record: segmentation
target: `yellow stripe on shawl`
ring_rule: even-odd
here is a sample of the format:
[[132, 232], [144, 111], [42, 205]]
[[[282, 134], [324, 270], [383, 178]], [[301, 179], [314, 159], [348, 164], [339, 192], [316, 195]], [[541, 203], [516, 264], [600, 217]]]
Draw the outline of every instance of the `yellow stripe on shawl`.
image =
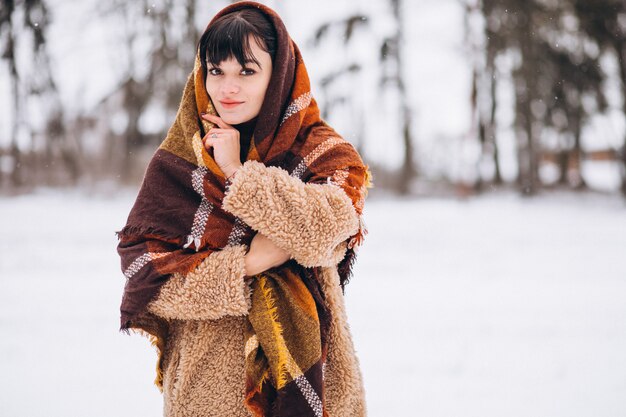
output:
[[275, 375], [277, 389], [283, 388], [289, 381], [289, 376], [294, 379], [303, 374], [290, 353], [283, 337], [283, 329], [279, 321], [277, 310], [276, 301], [272, 290], [268, 284], [266, 276], [260, 275], [258, 277], [260, 289], [267, 308], [265, 312], [267, 313], [269, 320], [271, 324], [275, 339], [278, 358], [278, 375]]
[[286, 274], [286, 276], [282, 277], [282, 281], [285, 286], [290, 289], [290, 292], [294, 300], [304, 313], [305, 312], [311, 317], [318, 321], [318, 316], [316, 304], [308, 289], [302, 280], [297, 276], [290, 274]]

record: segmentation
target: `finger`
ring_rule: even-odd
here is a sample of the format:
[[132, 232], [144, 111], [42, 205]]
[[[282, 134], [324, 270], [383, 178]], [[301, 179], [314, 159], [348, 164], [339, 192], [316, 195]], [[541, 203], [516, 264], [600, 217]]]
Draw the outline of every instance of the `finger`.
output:
[[218, 116], [213, 115], [208, 113], [204, 114], [202, 117], [218, 125], [220, 128], [225, 129], [231, 129], [232, 127], [225, 122]]
[[223, 130], [223, 129], [216, 128], [212, 128], [207, 131], [207, 132], [203, 138], [203, 142], [210, 138], [212, 139], [223, 138], [228, 131]]
[[210, 136], [211, 134], [215, 134], [218, 136], [226, 136], [232, 134], [232, 133], [234, 129], [226, 129], [215, 127], [213, 127], [207, 131], [207, 135]]
[[215, 138], [209, 138], [211, 137], [204, 139], [204, 145], [207, 150], [214, 145]]
[[220, 136], [220, 130], [213, 128], [211, 129], [209, 129], [205, 135], [205, 138], [215, 138]]
[[228, 129], [212, 128], [207, 131], [205, 138], [211, 138], [225, 140], [229, 139], [230, 140], [239, 140], [239, 135], [236, 129]]

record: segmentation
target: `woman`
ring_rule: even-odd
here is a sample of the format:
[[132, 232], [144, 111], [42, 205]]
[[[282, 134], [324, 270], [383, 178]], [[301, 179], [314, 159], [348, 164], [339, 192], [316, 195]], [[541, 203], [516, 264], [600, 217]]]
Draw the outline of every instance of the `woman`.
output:
[[361, 217], [370, 174], [355, 149], [320, 118], [302, 58], [279, 16], [265, 5], [244, 0], [224, 8], [211, 20], [198, 45], [195, 67], [186, 84], [176, 119], [149, 164], [139, 194], [124, 228], [118, 232], [122, 269], [127, 279], [121, 309], [121, 331], [133, 330], [149, 337], [159, 352], [156, 385], [163, 391], [165, 416], [365, 416], [366, 410], [360, 369], [347, 323], [342, 291], [355, 258], [355, 250], [366, 232]]

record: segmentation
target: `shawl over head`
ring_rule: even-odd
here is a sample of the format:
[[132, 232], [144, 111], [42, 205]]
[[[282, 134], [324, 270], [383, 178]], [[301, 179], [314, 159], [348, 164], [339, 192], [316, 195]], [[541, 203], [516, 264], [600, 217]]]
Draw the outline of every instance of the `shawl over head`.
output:
[[[124, 228], [118, 232], [122, 271], [127, 278], [121, 306], [121, 330], [127, 332], [131, 329], [150, 335], [161, 356], [168, 329], [163, 321], [146, 319], [146, 307], [173, 273], [188, 274], [213, 252], [232, 245], [249, 244], [256, 232], [222, 208], [222, 201], [229, 185], [216, 162], [203, 146], [202, 137], [214, 125], [199, 117], [202, 112], [216, 113], [204, 84], [205, 76], [197, 49], [194, 68], [186, 83], [176, 119], [148, 165], [139, 193]], [[311, 395], [307, 398], [310, 415], [322, 415], [323, 385], [321, 368], [326, 356], [326, 333], [329, 317], [318, 280], [319, 268], [306, 268], [292, 260], [256, 276], [252, 283], [253, 292], [247, 340], [254, 349], [247, 359], [247, 405], [259, 415], [282, 400], [281, 415], [305, 408], [295, 400], [294, 389], [302, 391], [304, 381], [320, 403], [311, 404]], [[308, 75], [298, 47], [290, 38], [280, 17], [269, 7], [256, 2], [242, 1], [223, 8], [209, 23], [230, 12], [253, 7], [265, 14], [277, 32], [277, 48], [271, 77], [250, 144], [247, 159], [259, 161], [268, 166], [278, 166], [306, 183], [330, 183], [340, 186], [351, 199], [357, 213], [361, 216], [370, 176], [369, 171], [354, 148], [321, 119], [317, 105], [311, 94]], [[349, 276], [356, 249], [366, 232], [361, 222], [361, 229], [350, 238], [346, 255], [338, 267], [342, 289]], [[308, 341], [311, 330], [298, 328], [280, 319], [281, 311], [305, 316], [319, 324], [317, 336]], [[273, 326], [282, 330], [278, 337], [264, 340], [256, 335], [267, 334], [261, 326]], [[289, 291], [308, 301], [307, 307], [289, 302]], [[160, 355], [156, 384], [162, 389], [161, 359]], [[261, 302], [273, 299], [271, 309], [262, 309]], [[317, 344], [316, 350], [304, 352], [310, 344]]]

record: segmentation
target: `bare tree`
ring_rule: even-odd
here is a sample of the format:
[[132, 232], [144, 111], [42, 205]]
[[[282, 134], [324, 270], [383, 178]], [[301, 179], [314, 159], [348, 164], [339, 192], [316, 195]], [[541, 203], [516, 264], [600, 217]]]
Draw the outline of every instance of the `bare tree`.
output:
[[[10, 184], [14, 187], [31, 186], [41, 182], [49, 184], [59, 181], [76, 181], [80, 175], [80, 145], [66, 136], [64, 114], [56, 84], [53, 77], [47, 45], [46, 31], [50, 24], [50, 14], [46, 3], [41, 0], [15, 1], [3, 0], [0, 12], [0, 36], [3, 46], [2, 59], [8, 68], [10, 76], [12, 103], [14, 112], [11, 122], [10, 154], [13, 162], [10, 177]], [[21, 67], [16, 58], [16, 46], [25, 42], [31, 49], [31, 64]], [[43, 125], [38, 127], [32, 125], [30, 116], [34, 113], [35, 102], [45, 109]], [[29, 137], [30, 141], [29, 146], [19, 143]], [[18, 15], [22, 16], [21, 23], [15, 20]]]
[[[617, 57], [619, 74], [622, 88], [622, 111], [626, 116], [626, 4], [621, 0], [596, 0], [592, 1], [580, 0], [573, 0], [574, 9], [579, 20], [581, 28], [603, 51], [610, 51]], [[622, 180], [621, 191], [626, 198], [626, 136], [621, 148], [618, 153], [620, 155]]]
[[[174, 115], [180, 101], [180, 95], [186, 79], [195, 59], [195, 46], [199, 36], [198, 30], [194, 25], [197, 7], [196, 0], [187, 0], [180, 2], [165, 0], [155, 3], [144, 0], [140, 2], [126, 2], [118, 0], [112, 3], [102, 5], [102, 13], [121, 17], [125, 24], [125, 43], [119, 47], [126, 55], [126, 68], [117, 86], [98, 106], [106, 116], [110, 117], [113, 112], [122, 111], [127, 121], [123, 132], [119, 134], [113, 133], [113, 125], [109, 126], [109, 148], [107, 153], [113, 161], [120, 161], [119, 167], [121, 179], [133, 181], [135, 177], [144, 171], [137, 169], [137, 157], [147, 147], [153, 147], [162, 140], [169, 125], [164, 122], [159, 132], [147, 132], [140, 122], [151, 106], [158, 108], [166, 114], [168, 120]], [[147, 57], [146, 72], [140, 72], [138, 60]], [[138, 54], [138, 45], [145, 45], [142, 50]], [[145, 24], [150, 28], [146, 33]], [[137, 25], [140, 20], [144, 25]]]
[[[490, 157], [494, 165], [494, 173], [490, 183], [501, 186], [502, 181], [498, 142], [496, 133], [497, 129], [496, 112], [498, 103], [496, 94], [498, 86], [499, 73], [495, 63], [495, 59], [499, 48], [494, 47], [497, 41], [492, 39], [492, 35], [489, 25], [485, 24], [481, 33], [476, 22], [482, 13], [480, 0], [462, 0], [461, 4], [465, 11], [464, 15], [465, 37], [468, 48], [469, 57], [472, 64], [472, 80], [470, 96], [470, 105], [474, 127], [480, 143], [482, 157]], [[474, 185], [475, 191], [482, 191], [484, 184], [481, 176], [477, 174], [477, 179]]]
[[[403, 162], [393, 186], [402, 194], [409, 194], [411, 181], [417, 176], [418, 172], [414, 155], [414, 139], [412, 131], [412, 112], [405, 81], [403, 53], [404, 40], [403, 3], [399, 0], [390, 0], [389, 4], [392, 17], [395, 23], [393, 32], [379, 41], [377, 48], [381, 70], [379, 84], [380, 92], [384, 94], [386, 90], [395, 90], [399, 95], [398, 113], [400, 117], [400, 125], [403, 147]], [[331, 93], [332, 87], [347, 78], [355, 80], [356, 76], [362, 69], [362, 64], [355, 60], [347, 60], [341, 64], [336, 65], [337, 69], [325, 75], [320, 83], [325, 101], [322, 106], [324, 118], [336, 107], [340, 105], [348, 106], [353, 109], [354, 121], [358, 128], [363, 129], [363, 123], [359, 123], [365, 116], [364, 104], [358, 102], [354, 98], [353, 90], [344, 88], [342, 93]], [[368, 29], [372, 19], [363, 13], [352, 13], [344, 18], [324, 22], [316, 29], [312, 42], [313, 46], [319, 47], [325, 39], [330, 37], [331, 32], [339, 33], [346, 48], [355, 36], [359, 27]], [[363, 142], [359, 142], [359, 148], [362, 152]], [[362, 137], [361, 130], [356, 136]]]
[[[571, 2], [555, 2], [540, 0], [482, 0], [482, 9], [486, 24], [486, 60], [488, 69], [498, 55], [508, 53], [517, 58], [517, 63], [512, 73], [515, 90], [515, 131], [517, 140], [518, 174], [518, 184], [523, 194], [534, 194], [542, 185], [539, 179], [539, 164], [546, 154], [559, 153], [557, 159], [561, 172], [558, 184], [575, 186], [579, 189], [586, 187], [580, 169], [582, 156], [581, 145], [582, 127], [592, 113], [604, 111], [607, 107], [602, 87], [604, 76], [600, 71], [599, 56], [590, 53], [584, 48], [585, 36], [562, 23], [574, 19]], [[556, 132], [560, 140], [556, 146], [548, 147], [544, 139], [548, 131]], [[563, 45], [562, 38], [568, 38], [567, 46]], [[589, 107], [589, 103], [594, 103], [594, 108]]]
[[414, 156], [414, 139], [412, 129], [412, 111], [405, 82], [403, 49], [405, 40], [404, 13], [403, 8], [404, 3], [400, 0], [389, 0], [395, 25], [395, 30], [392, 35], [385, 39], [380, 49], [380, 57], [385, 72], [381, 81], [381, 87], [390, 84], [395, 86], [399, 94], [399, 106], [404, 155], [400, 175], [398, 190], [401, 194], [407, 194], [412, 180], [418, 175], [418, 168]]
[[18, 144], [18, 130], [22, 124], [20, 120], [23, 114], [22, 106], [23, 102], [22, 98], [20, 82], [20, 77], [17, 64], [15, 50], [16, 39], [17, 35], [13, 18], [15, 7], [14, 1], [10, 0], [3, 0], [0, 12], [0, 29], [3, 40], [3, 50], [2, 57], [9, 68], [9, 72], [11, 80], [12, 105], [14, 110], [14, 114], [11, 124], [11, 139], [10, 152], [13, 164], [11, 174], [11, 181], [14, 186], [19, 186], [23, 184], [22, 171], [22, 159]]
[[[321, 79], [319, 84], [322, 91], [321, 115], [325, 120], [338, 106], [346, 106], [350, 108], [354, 117], [353, 124], [356, 130], [356, 141], [355, 146], [360, 153], [364, 152], [365, 146], [363, 124], [357, 121], [364, 118], [364, 103], [356, 98], [355, 89], [358, 83], [358, 75], [362, 69], [362, 64], [355, 60], [346, 59], [343, 63], [338, 63], [332, 68], [338, 68], [324, 75]], [[314, 48], [320, 48], [330, 37], [330, 33], [334, 31], [340, 33], [344, 48], [349, 48], [351, 40], [355, 37], [359, 26], [366, 27], [369, 22], [366, 16], [359, 13], [355, 13], [343, 18], [322, 23], [315, 31], [310, 43]], [[350, 88], [344, 88], [334, 89], [333, 87], [347, 80], [343, 85], [350, 85]]]

